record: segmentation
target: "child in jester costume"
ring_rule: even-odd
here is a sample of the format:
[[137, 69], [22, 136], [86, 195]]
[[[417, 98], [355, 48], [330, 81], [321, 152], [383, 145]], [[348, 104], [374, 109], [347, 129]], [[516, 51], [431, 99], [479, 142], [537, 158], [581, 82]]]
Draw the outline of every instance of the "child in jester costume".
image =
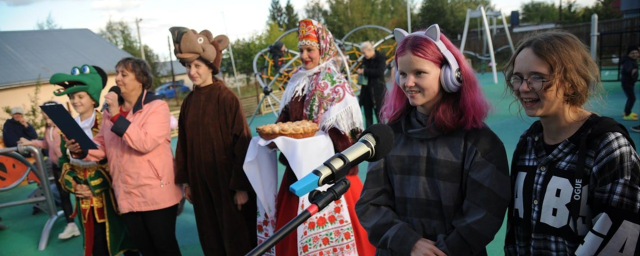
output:
[[[89, 162], [69, 157], [64, 138], [61, 143], [62, 155], [59, 159], [59, 165], [62, 169], [62, 174], [60, 180], [63, 188], [76, 196], [76, 210], [74, 214], [80, 215], [84, 232], [85, 256], [95, 255], [93, 256], [104, 255], [115, 256], [124, 252], [124, 255], [138, 255], [131, 239], [119, 214], [111, 185], [111, 181], [106, 160], [101, 162]], [[107, 75], [100, 67], [88, 65], [83, 65], [79, 67], [73, 67], [71, 74], [59, 73], [53, 75], [50, 79], [50, 83], [63, 87], [53, 92], [55, 96], [67, 95], [74, 109], [79, 115], [74, 119], [91, 139], [99, 132], [103, 114], [94, 109], [99, 106], [101, 93], [107, 83]]]

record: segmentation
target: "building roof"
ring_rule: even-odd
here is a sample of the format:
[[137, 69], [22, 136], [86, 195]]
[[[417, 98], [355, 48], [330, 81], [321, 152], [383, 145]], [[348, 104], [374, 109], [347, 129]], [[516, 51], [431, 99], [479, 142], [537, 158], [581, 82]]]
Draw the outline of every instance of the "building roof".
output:
[[72, 67], [87, 64], [99, 66], [108, 74], [115, 74], [115, 64], [124, 57], [131, 57], [132, 55], [122, 50], [88, 29], [58, 29], [54, 30], [12, 31], [0, 31], [0, 89], [33, 84], [39, 79], [45, 84], [54, 73], [69, 73]]
[[[172, 60], [174, 72], [175, 75], [186, 74], [186, 69], [179, 61], [175, 60], [173, 62]], [[163, 75], [171, 76], [171, 66], [169, 61], [167, 61], [159, 63], [160, 67], [160, 74], [165, 74]]]

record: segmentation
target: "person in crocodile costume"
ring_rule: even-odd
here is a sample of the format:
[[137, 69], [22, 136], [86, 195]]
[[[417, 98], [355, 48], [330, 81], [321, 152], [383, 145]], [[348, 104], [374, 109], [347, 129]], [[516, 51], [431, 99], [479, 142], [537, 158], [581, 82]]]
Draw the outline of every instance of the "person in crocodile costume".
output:
[[[107, 255], [112, 256], [119, 255], [124, 252], [124, 256], [139, 255], [119, 214], [111, 185], [111, 181], [106, 160], [99, 162], [89, 162], [71, 158], [66, 147], [65, 139], [61, 139], [61, 146], [62, 155], [58, 163], [62, 170], [62, 174], [59, 181], [63, 189], [76, 195], [76, 210], [74, 214], [80, 215], [81, 222], [84, 235], [84, 256], [90, 256]], [[79, 115], [74, 119], [91, 139], [99, 131], [103, 114], [96, 110], [100, 102], [100, 95], [107, 82], [107, 75], [100, 67], [88, 65], [83, 65], [79, 67], [73, 67], [70, 74], [62, 73], [56, 73], [50, 79], [49, 83], [61, 86], [62, 87], [54, 91], [54, 95], [59, 96], [67, 95], [74, 109]]]

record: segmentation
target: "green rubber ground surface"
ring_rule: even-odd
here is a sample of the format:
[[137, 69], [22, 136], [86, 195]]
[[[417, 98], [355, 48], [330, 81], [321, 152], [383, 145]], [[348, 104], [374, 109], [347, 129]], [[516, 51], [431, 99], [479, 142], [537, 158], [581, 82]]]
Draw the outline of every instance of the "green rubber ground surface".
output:
[[[38, 243], [43, 226], [48, 216], [44, 214], [31, 215], [32, 208], [29, 204], [0, 209], [0, 216], [4, 219], [2, 223], [10, 227], [6, 230], [0, 232], [0, 256], [63, 255], [82, 255], [82, 238], [78, 237], [63, 241], [57, 239], [57, 234], [63, 231], [65, 223], [61, 220], [57, 221], [53, 227], [47, 248], [43, 251], [37, 251]], [[499, 75], [499, 84], [493, 84], [492, 77], [489, 73], [479, 76], [486, 96], [494, 108], [486, 121], [489, 126], [503, 141], [510, 159], [519, 136], [535, 120], [525, 116], [521, 117], [518, 113], [517, 103], [510, 108], [509, 107], [513, 99], [510, 95], [504, 96], [504, 78]], [[622, 121], [622, 110], [626, 99], [618, 82], [604, 83], [605, 92], [599, 99], [590, 101], [588, 109], [603, 115], [612, 117], [628, 127], [640, 124], [640, 122]], [[187, 203], [183, 213], [178, 217], [176, 231], [182, 254], [186, 256], [203, 254], [200, 248], [192, 206]], [[23, 199], [34, 189], [36, 185], [29, 185], [20, 187], [10, 191], [0, 193], [0, 203]], [[488, 255], [503, 255], [502, 249], [505, 231], [504, 224], [492, 243], [487, 246]], [[251, 125], [251, 129], [255, 136], [255, 127], [260, 125], [274, 122], [276, 117], [272, 114], [257, 117]], [[360, 176], [363, 182], [366, 178], [366, 172], [367, 162], [360, 164]], [[640, 133], [630, 133], [636, 145], [640, 145]], [[633, 112], [640, 113], [640, 103], [636, 102]], [[176, 138], [171, 143], [175, 149]], [[279, 174], [282, 175], [283, 168], [281, 165]], [[640, 86], [636, 86], [637, 95]]]

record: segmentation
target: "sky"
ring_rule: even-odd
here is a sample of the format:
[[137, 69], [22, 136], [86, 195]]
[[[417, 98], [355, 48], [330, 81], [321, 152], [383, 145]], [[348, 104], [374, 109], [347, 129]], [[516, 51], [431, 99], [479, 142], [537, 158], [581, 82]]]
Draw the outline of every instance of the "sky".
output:
[[[170, 36], [168, 29], [173, 26], [182, 26], [200, 31], [206, 29], [210, 30], [214, 35], [225, 34], [233, 41], [240, 38], [247, 38], [265, 29], [269, 12], [270, 0], [185, 0], [181, 1], [159, 0], [0, 0], [0, 31], [31, 30], [36, 29], [36, 23], [45, 21], [49, 13], [56, 23], [63, 28], [87, 28], [97, 33], [106, 25], [109, 20], [118, 21], [122, 20], [131, 26], [135, 37], [135, 18], [141, 18], [140, 27], [141, 41], [149, 46], [160, 56], [161, 60], [168, 60], [170, 52], [168, 48], [167, 37]], [[521, 4], [532, 0], [491, 0], [493, 4], [507, 15], [514, 10], [518, 10]], [[290, 0], [302, 19], [304, 13], [304, 7], [309, 0]], [[577, 4], [581, 6], [591, 6], [596, 0], [577, 0]], [[422, 0], [413, 0], [415, 8]], [[279, 0], [283, 5], [287, 0]], [[538, 1], [554, 1], [552, 0], [534, 0]]]

